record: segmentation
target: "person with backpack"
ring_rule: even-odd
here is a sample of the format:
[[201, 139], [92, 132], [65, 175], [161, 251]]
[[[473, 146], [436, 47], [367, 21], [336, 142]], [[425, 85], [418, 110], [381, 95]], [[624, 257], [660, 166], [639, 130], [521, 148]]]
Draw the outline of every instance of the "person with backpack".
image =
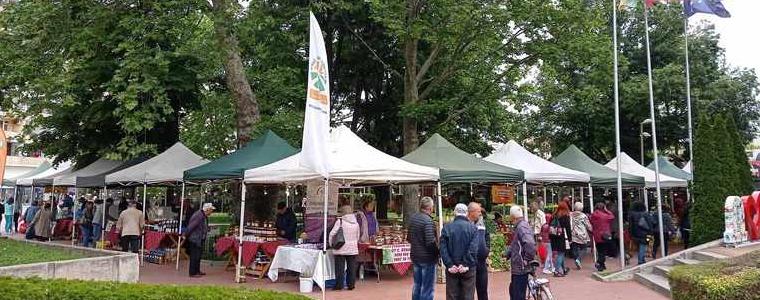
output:
[[574, 211], [570, 213], [572, 230], [571, 235], [572, 237], [571, 242], [571, 248], [575, 264], [577, 270], [580, 270], [582, 265], [582, 258], [591, 240], [589, 232], [592, 232], [593, 228], [587, 215], [583, 211], [584, 206], [582, 202], [579, 201], [574, 203]]
[[[670, 212], [670, 208], [667, 204], [663, 204], [662, 209], [663, 228], [664, 232], [663, 236], [665, 240], [663, 244], [666, 257], [669, 253], [669, 242], [672, 236], [677, 231], [673, 223], [672, 216]], [[657, 258], [657, 254], [660, 244], [661, 244], [659, 232], [659, 219], [656, 214], [650, 217], [653, 221], [653, 230], [654, 241], [652, 249], [652, 254], [653, 258]]]
[[569, 213], [568, 201], [563, 200], [558, 204], [554, 217], [550, 226], [550, 230], [551, 248], [556, 255], [554, 260], [555, 262], [555, 277], [564, 277], [569, 273], [569, 269], [564, 266], [566, 252], [571, 250], [570, 242], [572, 241], [572, 234], [571, 221]]
[[635, 201], [632, 206], [632, 211], [629, 215], [629, 230], [631, 238], [638, 246], [638, 264], [644, 264], [646, 261], [646, 256], [648, 245], [647, 238], [652, 232], [652, 222], [644, 204], [640, 201]]
[[27, 229], [25, 234], [25, 238], [30, 240], [35, 238], [33, 220], [40, 208], [38, 200], [33, 200], [30, 207], [25, 210], [23, 218], [27, 225]]
[[[357, 263], [358, 249], [358, 242], [360, 238], [360, 228], [352, 208], [350, 205], [344, 205], [339, 209], [342, 215], [336, 222], [329, 235], [329, 244], [334, 247], [333, 253], [335, 262], [335, 274], [336, 284], [333, 290], [338, 291], [342, 290], [345, 282], [349, 291], [355, 288], [356, 275], [358, 267]], [[340, 241], [344, 242], [340, 246]]]

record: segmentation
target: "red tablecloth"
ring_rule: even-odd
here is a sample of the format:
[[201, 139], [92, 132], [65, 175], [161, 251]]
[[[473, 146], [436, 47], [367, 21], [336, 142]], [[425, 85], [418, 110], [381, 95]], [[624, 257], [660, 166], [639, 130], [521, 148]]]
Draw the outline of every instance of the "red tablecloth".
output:
[[[287, 241], [259, 242], [245, 241], [243, 242], [242, 257], [242, 263], [245, 265], [249, 265], [253, 260], [259, 248], [261, 248], [268, 257], [273, 257], [277, 249], [280, 245], [284, 245], [288, 243]], [[230, 251], [233, 255], [237, 255], [238, 243], [236, 237], [222, 237], [216, 240], [215, 249], [217, 256], [221, 256], [224, 252]]]
[[53, 232], [53, 237], [66, 237], [70, 238], [71, 236], [73, 225], [73, 220], [71, 219], [61, 219], [56, 221]]
[[120, 232], [117, 231], [115, 226], [113, 226], [109, 232], [107, 234], [106, 239], [111, 243], [112, 247], [119, 244], [120, 238]]
[[[365, 244], [361, 243], [357, 246], [361, 255], [365, 254], [371, 257], [376, 257], [374, 256], [379, 254], [375, 252], [379, 252], [380, 257], [379, 258], [379, 264], [382, 264], [382, 249], [374, 247], [370, 248], [372, 246], [369, 244]], [[390, 264], [392, 268], [400, 275], [404, 276], [411, 267], [413, 265], [411, 261], [406, 262], [401, 262]]]
[[166, 238], [167, 234], [168, 233], [155, 231], [147, 230], [145, 232], [145, 247], [146, 251], [154, 250], [160, 246], [162, 241]]

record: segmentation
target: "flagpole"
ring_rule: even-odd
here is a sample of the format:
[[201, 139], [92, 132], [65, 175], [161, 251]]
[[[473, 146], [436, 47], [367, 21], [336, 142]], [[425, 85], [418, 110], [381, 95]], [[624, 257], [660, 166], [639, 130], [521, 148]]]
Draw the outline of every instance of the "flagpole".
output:
[[662, 204], [659, 163], [656, 130], [656, 122], [653, 92], [653, 85], [651, 61], [651, 57], [649, 33], [648, 15], [649, 11], [645, 4], [644, 10], [645, 32], [647, 59], [648, 83], [649, 95], [649, 99], [651, 126], [651, 130], [655, 169], [655, 177], [657, 201], [659, 235], [662, 258], [666, 256], [665, 247], [664, 243], [665, 243], [663, 228]]
[[[684, 13], [684, 33], [685, 65], [686, 87], [688, 129], [689, 155], [689, 162], [691, 163], [691, 167], [692, 181], [694, 180], [694, 176], [693, 141], [693, 130], [691, 102], [690, 79], [690, 64], [689, 59], [688, 36], [688, 16]], [[690, 198], [689, 201], [694, 198], [691, 194], [691, 189], [687, 186], [687, 198]]]
[[615, 133], [616, 160], [617, 180], [617, 194], [618, 216], [619, 256], [621, 270], [625, 269], [625, 247], [623, 237], [621, 233], [624, 227], [623, 220], [623, 209], [622, 182], [621, 159], [620, 124], [619, 92], [618, 81], [618, 49], [617, 26], [617, 9], [616, 0], [612, 0], [613, 20], [613, 58], [614, 62], [613, 67], [614, 84], [613, 85], [614, 89]]

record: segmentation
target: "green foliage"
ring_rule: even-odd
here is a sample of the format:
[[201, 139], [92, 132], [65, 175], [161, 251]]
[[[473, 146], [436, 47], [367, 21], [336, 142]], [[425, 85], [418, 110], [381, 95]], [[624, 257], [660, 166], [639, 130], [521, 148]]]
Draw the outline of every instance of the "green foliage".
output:
[[106, 282], [94, 283], [90, 281], [70, 280], [45, 280], [37, 278], [27, 279], [22, 279], [6, 277], [0, 277], [0, 284], [3, 288], [3, 299], [15, 300], [28, 299], [70, 299], [93, 300], [108, 299], [143, 300], [180, 299], [229, 299], [268, 300], [300, 300], [310, 299], [304, 296], [271, 291], [213, 286], [192, 286], [133, 284]]
[[757, 292], [760, 288], [760, 269], [758, 263], [757, 254], [750, 254], [748, 258], [735, 259], [728, 262], [711, 262], [694, 265], [683, 265], [675, 266], [669, 273], [669, 279], [673, 300], [707, 300], [730, 299], [760, 299]]
[[62, 251], [58, 248], [50, 248], [21, 241], [17, 241], [5, 238], [1, 238], [0, 241], [0, 263], [0, 267], [15, 265], [36, 263], [54, 261], [70, 260], [75, 259], [84, 258], [84, 256], [71, 252]]
[[227, 213], [212, 213], [208, 218], [208, 223], [213, 224], [230, 224], [234, 221], [231, 215]]
[[506, 238], [498, 229], [495, 222], [493, 220], [486, 218], [486, 230], [490, 233], [491, 243], [489, 258], [491, 263], [490, 265], [492, 269], [499, 270], [508, 270], [510, 261], [504, 257], [504, 253], [505, 253], [508, 246], [507, 243]]
[[705, 115], [700, 116], [695, 136], [694, 171], [694, 191], [695, 201], [690, 214], [692, 222], [692, 239], [696, 245], [721, 238], [724, 228], [724, 203], [727, 196], [741, 196], [749, 194], [752, 190], [752, 180], [740, 137], [731, 117], [727, 117], [721, 114], [709, 116]]

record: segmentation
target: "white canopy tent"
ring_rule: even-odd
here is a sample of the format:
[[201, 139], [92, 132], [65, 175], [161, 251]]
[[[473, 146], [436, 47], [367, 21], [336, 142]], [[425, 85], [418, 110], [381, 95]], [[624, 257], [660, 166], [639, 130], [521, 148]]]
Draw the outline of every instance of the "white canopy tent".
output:
[[[182, 182], [179, 229], [181, 228], [184, 211], [185, 185], [183, 179], [184, 171], [199, 166], [208, 162], [181, 143], [177, 142], [171, 147], [158, 155], [143, 162], [105, 176], [105, 181], [106, 185], [113, 184], [143, 184], [143, 207], [146, 207], [147, 189], [147, 184], [170, 183], [177, 183]], [[179, 255], [177, 255], [176, 268], [179, 268]], [[181, 240], [178, 242], [177, 253], [180, 251]], [[144, 256], [144, 237], [141, 252]], [[145, 209], [142, 214], [145, 215]]]
[[[329, 180], [350, 183], [397, 183], [434, 182], [439, 180], [439, 170], [435, 168], [414, 164], [386, 154], [369, 145], [344, 126], [332, 129], [328, 146], [328, 159], [330, 163]], [[262, 167], [246, 170], [244, 177], [245, 183], [274, 183], [305, 182], [324, 179], [322, 175], [311, 169], [300, 164], [300, 152], [284, 159]]]
[[35, 180], [39, 180], [45, 178], [51, 178], [50, 182], [52, 183], [52, 178], [56, 176], [62, 175], [62, 174], [70, 172], [72, 166], [70, 161], [66, 161], [53, 168], [51, 168], [43, 172], [33, 176], [24, 178], [20, 178], [16, 180], [16, 185], [26, 186], [30, 186], [34, 185]]
[[525, 181], [522, 186], [523, 204], [527, 209], [528, 204], [527, 199], [527, 183], [543, 184], [560, 183], [586, 183], [590, 182], [590, 175], [586, 173], [573, 170], [548, 161], [532, 153], [521, 146], [515, 140], [510, 140], [509, 142], [500, 146], [490, 155], [484, 159], [487, 161], [516, 169], [523, 170], [525, 175]]
[[689, 172], [687, 173], [692, 173], [692, 162], [690, 161], [686, 163], [682, 169], [684, 171]]
[[[623, 172], [634, 175], [645, 177], [645, 188], [652, 188], [656, 187], [655, 176], [655, 171], [643, 166], [638, 163], [625, 153], [621, 151], [621, 167]], [[664, 188], [687, 187], [688, 185], [687, 181], [668, 176], [661, 173], [659, 174], [660, 186]], [[605, 165], [608, 167], [616, 171], [616, 158], [614, 158]]]

